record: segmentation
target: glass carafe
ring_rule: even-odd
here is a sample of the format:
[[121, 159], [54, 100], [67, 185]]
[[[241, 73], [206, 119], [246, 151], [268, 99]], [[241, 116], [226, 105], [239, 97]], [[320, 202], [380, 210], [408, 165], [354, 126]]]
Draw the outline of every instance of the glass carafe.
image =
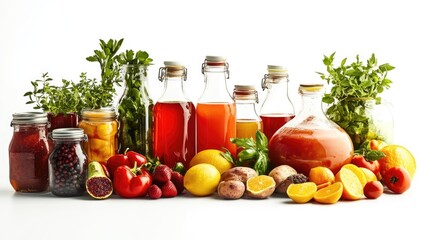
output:
[[236, 106], [234, 101], [228, 91], [226, 81], [229, 77], [229, 66], [225, 58], [217, 56], [207, 56], [202, 66], [202, 71], [204, 75], [205, 83], [205, 88], [203, 93], [198, 101], [196, 110], [197, 114], [197, 152], [207, 149], [216, 149], [220, 150], [224, 147], [227, 148], [235, 157], [236, 149], [234, 144], [230, 142], [230, 139], [236, 137]]
[[196, 119], [195, 106], [185, 95], [183, 88], [184, 82], [187, 76], [187, 69], [181, 63], [169, 61], [164, 62], [165, 67], [159, 68], [159, 80], [164, 83], [164, 91], [162, 95], [156, 103], [153, 110], [154, 122], [153, 138], [154, 152], [155, 157], [159, 158], [160, 162], [172, 168], [180, 161], [187, 169], [189, 163], [195, 154], [196, 148], [196, 128], [195, 123]]
[[284, 164], [292, 166], [299, 172], [308, 176], [310, 169], [317, 166], [322, 166], [330, 168], [335, 173], [345, 164], [349, 163], [353, 156], [353, 144], [348, 134], [340, 127], [326, 117], [322, 109], [323, 84], [300, 84], [299, 91], [302, 97], [303, 105], [301, 112], [293, 119], [287, 123], [276, 132], [269, 143], [269, 154], [270, 162], [273, 167]]
[[289, 76], [286, 68], [282, 66], [268, 65], [268, 74], [265, 74], [262, 80], [262, 88], [263, 90], [267, 89], [267, 93], [265, 99], [262, 104], [260, 112], [260, 116], [263, 122], [263, 131], [269, 141], [276, 131], [295, 116], [295, 112], [294, 107], [289, 97], [288, 92], [288, 88]]

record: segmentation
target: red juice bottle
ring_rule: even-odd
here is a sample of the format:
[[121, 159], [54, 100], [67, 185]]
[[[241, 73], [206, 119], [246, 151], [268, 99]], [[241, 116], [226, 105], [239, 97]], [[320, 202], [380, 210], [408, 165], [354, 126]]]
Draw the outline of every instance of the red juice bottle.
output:
[[265, 99], [261, 107], [260, 116], [262, 120], [263, 124], [263, 131], [269, 141], [276, 131], [289, 121], [294, 118], [295, 114], [294, 107], [289, 97], [288, 92], [288, 81], [289, 83], [287, 68], [280, 66], [268, 65], [268, 74], [265, 74], [262, 80], [262, 86], [263, 90], [267, 89], [267, 94]]
[[225, 58], [217, 56], [207, 56], [202, 66], [202, 72], [205, 78], [205, 88], [203, 93], [198, 102], [196, 110], [197, 114], [197, 152], [208, 149], [216, 149], [221, 150], [224, 148], [228, 149], [235, 157], [236, 152], [236, 148], [235, 144], [231, 143], [230, 139], [236, 137], [236, 106], [234, 101], [228, 91], [226, 81], [229, 77], [229, 66]]
[[179, 162], [188, 168], [189, 163], [195, 154], [196, 148], [195, 109], [194, 105], [185, 95], [183, 89], [183, 83], [186, 79], [186, 68], [181, 64], [177, 62], [169, 62], [164, 62], [165, 67], [161, 67], [159, 71], [159, 80], [164, 82], [164, 91], [162, 95], [155, 105], [153, 110], [154, 122], [153, 138], [154, 152], [155, 157], [159, 158], [160, 162], [172, 168]]

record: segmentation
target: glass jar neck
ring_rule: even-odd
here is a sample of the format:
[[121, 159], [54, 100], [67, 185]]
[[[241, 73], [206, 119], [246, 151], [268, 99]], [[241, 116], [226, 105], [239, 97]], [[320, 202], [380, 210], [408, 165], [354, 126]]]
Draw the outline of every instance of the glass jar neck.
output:
[[301, 112], [298, 114], [301, 116], [310, 116], [326, 118], [326, 117], [322, 109], [322, 95], [324, 95], [320, 92], [316, 93], [303, 93], [302, 96], [302, 105]]
[[256, 110], [256, 101], [254, 100], [235, 100], [235, 101], [237, 108], [237, 121], [238, 119], [251, 120], [255, 120], [260, 121], [260, 118]]
[[233, 100], [227, 88], [227, 82], [226, 84], [228, 74], [226, 68], [223, 66], [206, 66], [204, 69], [204, 73], [205, 87], [204, 91], [199, 101], [202, 102], [225, 102], [229, 103], [234, 101]]
[[173, 77], [167, 77], [163, 80], [164, 82], [164, 89], [163, 93], [158, 101], [161, 102], [175, 101], [175, 102], [179, 101], [183, 102], [184, 101], [189, 101], [187, 97], [185, 95], [183, 85], [184, 85], [182, 77], [178, 77], [177, 76]]
[[140, 94], [149, 97], [147, 82], [147, 66], [141, 65], [123, 65], [121, 69], [121, 77], [124, 81], [125, 85], [124, 95], [131, 94], [135, 94], [135, 91], [131, 91], [128, 89], [136, 89], [140, 90]]

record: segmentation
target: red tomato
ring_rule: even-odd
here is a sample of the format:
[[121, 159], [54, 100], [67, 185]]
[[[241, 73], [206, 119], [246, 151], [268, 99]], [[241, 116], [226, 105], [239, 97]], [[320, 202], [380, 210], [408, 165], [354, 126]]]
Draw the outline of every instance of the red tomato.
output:
[[411, 177], [407, 170], [405, 168], [401, 167], [392, 167], [386, 171], [382, 177], [384, 183], [389, 189], [395, 193], [401, 194], [402, 193], [408, 190], [411, 184]]
[[384, 190], [383, 185], [378, 181], [373, 181], [366, 183], [364, 189], [364, 195], [369, 199], [375, 199], [381, 196]]
[[361, 155], [356, 155], [352, 158], [351, 163], [359, 167], [367, 168], [367, 169], [371, 170], [374, 174], [378, 175], [380, 171], [380, 165], [378, 161], [377, 160], [371, 161], [367, 160]]

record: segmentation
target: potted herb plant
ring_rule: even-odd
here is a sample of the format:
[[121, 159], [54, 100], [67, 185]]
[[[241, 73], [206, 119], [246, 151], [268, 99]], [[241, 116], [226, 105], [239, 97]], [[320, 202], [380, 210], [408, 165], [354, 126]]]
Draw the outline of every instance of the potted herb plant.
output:
[[43, 73], [42, 79], [32, 81], [33, 90], [25, 93], [24, 96], [28, 96], [29, 100], [26, 104], [35, 104], [34, 109], [40, 109], [48, 114], [48, 120], [50, 124], [49, 130], [50, 132], [58, 128], [72, 128], [77, 127], [78, 121], [78, 115], [82, 109], [82, 105], [79, 92], [79, 89], [77, 85], [71, 81], [64, 79], [62, 81], [62, 85], [56, 86], [52, 84], [53, 80], [47, 73]]
[[363, 148], [363, 143], [373, 139], [377, 139], [382, 140], [388, 143], [393, 140], [393, 119], [391, 111], [382, 104], [381, 95], [386, 89], [389, 89], [392, 82], [387, 76], [388, 72], [395, 68], [387, 63], [379, 65], [377, 60], [374, 54], [367, 60], [365, 65], [360, 59], [358, 54], [355, 61], [347, 65], [347, 58], [344, 58], [338, 66], [334, 66], [334, 60], [335, 52], [329, 56], [324, 56], [323, 62], [326, 67], [326, 73], [318, 73], [322, 79], [327, 81], [332, 87], [329, 92], [325, 94], [322, 101], [328, 105], [326, 112], [327, 117], [335, 122], [347, 132], [351, 138], [355, 149]]

